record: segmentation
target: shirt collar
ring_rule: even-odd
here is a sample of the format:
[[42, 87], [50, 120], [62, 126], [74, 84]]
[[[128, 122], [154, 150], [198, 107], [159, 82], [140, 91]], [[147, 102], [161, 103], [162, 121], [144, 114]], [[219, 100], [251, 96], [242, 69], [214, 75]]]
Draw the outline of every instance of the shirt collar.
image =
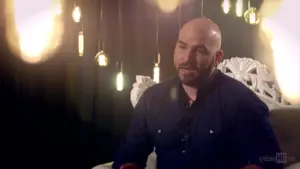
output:
[[[203, 83], [201, 83], [201, 86], [199, 86], [197, 94], [197, 99], [194, 101], [197, 102], [202, 98], [211, 92], [211, 91], [214, 87], [215, 86], [215, 82], [217, 78], [221, 73], [219, 70], [215, 70], [209, 78]], [[187, 95], [183, 88], [180, 80], [178, 76], [177, 76], [176, 80], [175, 87], [177, 90], [177, 100], [181, 105], [185, 105], [189, 104], [190, 100], [190, 99]]]

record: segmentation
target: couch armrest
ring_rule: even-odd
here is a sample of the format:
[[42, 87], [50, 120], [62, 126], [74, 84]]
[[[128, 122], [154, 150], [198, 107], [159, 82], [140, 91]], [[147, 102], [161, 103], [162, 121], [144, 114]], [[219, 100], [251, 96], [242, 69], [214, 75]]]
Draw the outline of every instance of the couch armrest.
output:
[[91, 169], [112, 169], [112, 166], [113, 162], [108, 162], [110, 163], [101, 164], [94, 167]]
[[291, 165], [284, 169], [300, 169], [300, 162], [299, 162], [297, 163], [296, 163], [292, 165]]

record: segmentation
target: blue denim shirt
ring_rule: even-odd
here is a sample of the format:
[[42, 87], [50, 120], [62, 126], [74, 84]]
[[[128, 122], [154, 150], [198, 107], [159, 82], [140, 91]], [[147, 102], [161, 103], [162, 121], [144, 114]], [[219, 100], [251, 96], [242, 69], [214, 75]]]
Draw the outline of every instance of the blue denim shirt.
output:
[[114, 161], [113, 168], [119, 169], [122, 164], [127, 163], [135, 163], [141, 169], [145, 168], [146, 161], [149, 154], [156, 148], [157, 160], [157, 169], [197, 169], [201, 168], [206, 169], [239, 169], [250, 164], [256, 164], [266, 169], [276, 169], [283, 168], [281, 164], [278, 164], [274, 161], [263, 161], [264, 157], [274, 157], [280, 150], [273, 131], [268, 119], [268, 108], [251, 90], [241, 83], [227, 76], [220, 72], [217, 72], [212, 83], [198, 92], [197, 100], [191, 106], [187, 106], [187, 102], [186, 95], [182, 88], [178, 77], [174, 77], [148, 88], [144, 93], [135, 108], [135, 114], [125, 139], [120, 148]]

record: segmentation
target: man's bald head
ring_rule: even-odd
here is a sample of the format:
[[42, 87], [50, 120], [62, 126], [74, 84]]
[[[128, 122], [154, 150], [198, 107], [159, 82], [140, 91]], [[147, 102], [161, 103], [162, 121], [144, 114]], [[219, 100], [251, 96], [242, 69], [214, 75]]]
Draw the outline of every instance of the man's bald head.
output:
[[221, 33], [217, 25], [211, 20], [204, 17], [193, 19], [185, 24], [183, 26], [179, 33], [178, 40], [174, 52], [174, 63], [179, 73], [182, 82], [188, 84], [192, 83], [191, 85], [208, 76], [209, 76], [214, 69], [222, 59], [223, 53], [221, 50]]
[[220, 50], [221, 48], [221, 41], [222, 39], [220, 30], [218, 26], [212, 20], [205, 17], [200, 17], [202, 18], [196, 18], [191, 20], [184, 24], [180, 31], [179, 36], [179, 38], [183, 36], [185, 36], [198, 35], [197, 37], [201, 38], [206, 41], [208, 42], [209, 47], [212, 47], [216, 49], [216, 50]]

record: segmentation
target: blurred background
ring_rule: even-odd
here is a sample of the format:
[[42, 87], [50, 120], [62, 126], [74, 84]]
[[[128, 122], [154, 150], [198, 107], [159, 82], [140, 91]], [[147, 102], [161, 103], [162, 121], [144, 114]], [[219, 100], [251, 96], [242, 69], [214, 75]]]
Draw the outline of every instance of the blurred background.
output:
[[274, 66], [270, 44], [265, 44], [260, 38], [260, 25], [258, 12], [263, 4], [263, 0], [251, 0], [251, 6], [257, 10], [249, 9], [248, 1], [243, 1], [241, 15], [236, 14], [236, 1], [212, 0], [184, 0], [181, 5], [175, 4], [170, 1], [140, 0], [70, 0], [61, 1], [41, 0], [26, 0], [2, 1], [0, 3], [0, 35], [1, 41], [0, 50], [1, 98], [0, 102], [1, 122], [3, 131], [1, 135], [1, 153], [5, 158], [0, 164], [14, 168], [22, 167], [41, 168], [90, 168], [101, 163], [111, 161], [128, 126], [133, 110], [129, 97], [136, 75], [142, 75], [153, 76], [153, 68], [155, 64], [159, 65], [160, 81], [175, 74], [173, 66], [173, 49], [176, 42], [179, 28], [183, 23], [195, 17], [204, 16], [212, 19], [219, 25], [223, 35], [222, 47], [225, 54], [225, 59], [233, 57], [248, 57], [261, 61], [273, 70]]

